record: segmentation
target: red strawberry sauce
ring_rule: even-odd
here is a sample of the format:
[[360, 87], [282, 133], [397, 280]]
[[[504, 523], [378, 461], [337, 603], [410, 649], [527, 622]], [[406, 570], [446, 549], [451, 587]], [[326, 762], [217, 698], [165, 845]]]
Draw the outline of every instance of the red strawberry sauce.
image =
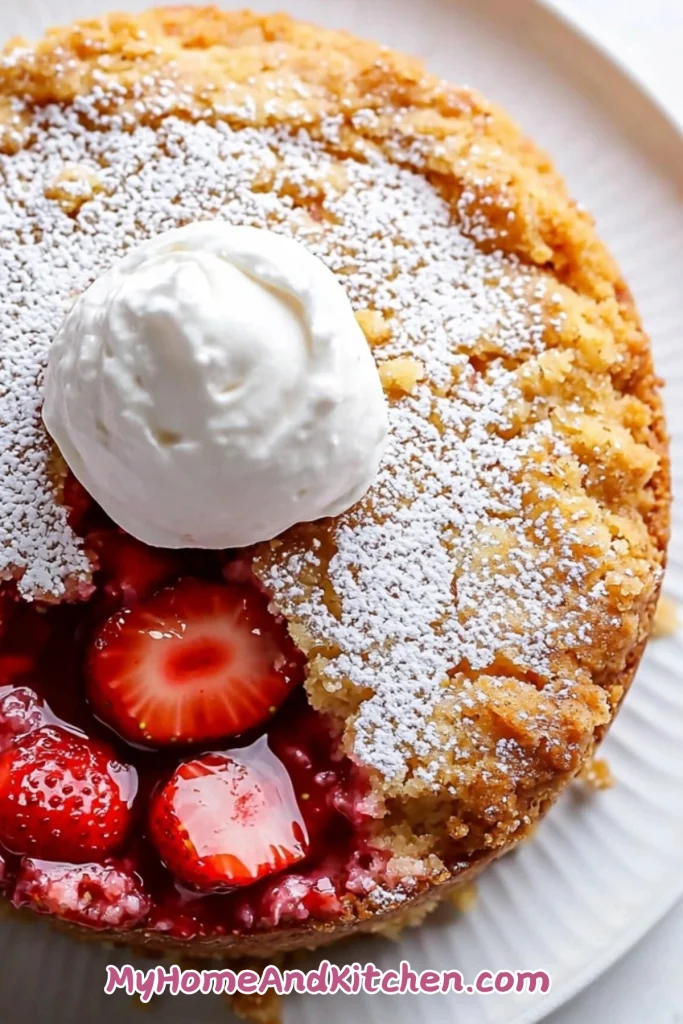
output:
[[[0, 844], [1, 888], [16, 903], [100, 929], [119, 921], [121, 926], [157, 930], [184, 939], [246, 931], [315, 918], [337, 918], [349, 893], [363, 894], [374, 886], [368, 866], [382, 859], [365, 848], [363, 837], [363, 785], [360, 774], [347, 758], [338, 756], [325, 720], [309, 707], [299, 684], [267, 724], [241, 736], [161, 750], [143, 749], [121, 739], [92, 713], [86, 699], [85, 662], [90, 640], [105, 619], [133, 597], [130, 578], [118, 587], [101, 553], [120, 544], [121, 534], [108, 525], [95, 537], [103, 569], [95, 578], [96, 590], [87, 604], [44, 607], [18, 602], [7, 607], [0, 642], [0, 752], [17, 742], [17, 737], [41, 724], [57, 724], [106, 743], [120, 761], [133, 766], [138, 774], [138, 791], [133, 807], [134, 825], [123, 845], [88, 867], [75, 867], [77, 884], [72, 886], [72, 866], [53, 865], [11, 853]], [[282, 772], [288, 773], [308, 836], [305, 855], [284, 870], [225, 892], [202, 893], [179, 881], [166, 868], [146, 832], [149, 801], [170, 778], [179, 764], [211, 751], [223, 752], [249, 746], [263, 735]], [[157, 580], [155, 566], [145, 564], [143, 574], [157, 588], [184, 576], [221, 583], [225, 577], [228, 555], [164, 551]], [[136, 558], [126, 551], [126, 575], [133, 565], [133, 590]], [[188, 652], [193, 667], [205, 653]], [[125, 912], [112, 910], [125, 895]], [[81, 889], [78, 872], [85, 873]]]

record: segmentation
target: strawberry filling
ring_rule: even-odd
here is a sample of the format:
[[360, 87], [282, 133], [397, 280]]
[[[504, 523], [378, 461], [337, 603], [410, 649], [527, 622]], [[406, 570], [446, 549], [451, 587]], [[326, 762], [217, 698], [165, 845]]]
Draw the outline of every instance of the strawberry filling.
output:
[[33, 690], [24, 686], [13, 686], [9, 685], [0, 688], [0, 752], [5, 751], [19, 738], [44, 724], [45, 720], [45, 708]]
[[118, 930], [130, 929], [143, 922], [149, 912], [149, 901], [142, 889], [140, 881], [129, 869], [113, 864], [91, 863], [77, 866], [47, 862], [26, 858], [21, 867], [14, 890], [12, 901], [17, 908], [29, 908], [37, 912], [57, 916], [74, 923], [97, 929], [114, 928]]
[[240, 566], [223, 553], [155, 551], [108, 525], [83, 499], [76, 510], [99, 566], [94, 593], [87, 602], [40, 609], [3, 595], [0, 652], [0, 885], [14, 903], [94, 928], [146, 929], [188, 940], [339, 916], [356, 893], [370, 891], [375, 883], [358, 865], [364, 856], [367, 818], [361, 811], [366, 786], [358, 769], [339, 753], [325, 721], [307, 704], [302, 687], [304, 660], [290, 640], [285, 623], [270, 612], [267, 597]]

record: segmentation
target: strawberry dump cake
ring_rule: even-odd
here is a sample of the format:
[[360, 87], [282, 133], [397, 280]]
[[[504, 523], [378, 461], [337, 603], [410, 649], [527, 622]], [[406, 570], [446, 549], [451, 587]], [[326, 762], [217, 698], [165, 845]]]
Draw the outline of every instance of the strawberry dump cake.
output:
[[35, 46], [14, 40], [0, 61], [0, 621], [0, 889], [6, 901], [91, 934], [154, 949], [186, 949], [194, 955], [265, 955], [410, 923], [524, 837], [591, 756], [628, 690], [649, 633], [665, 560], [670, 495], [665, 429], [650, 347], [620, 272], [547, 160], [502, 113], [477, 94], [435, 79], [415, 61], [371, 43], [276, 16], [183, 7], [104, 18], [53, 31]]

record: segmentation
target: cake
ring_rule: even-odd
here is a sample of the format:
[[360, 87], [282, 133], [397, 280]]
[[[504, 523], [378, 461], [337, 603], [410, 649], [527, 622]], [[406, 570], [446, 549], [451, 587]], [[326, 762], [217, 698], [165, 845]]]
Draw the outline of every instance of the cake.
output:
[[[0, 62], [0, 405], [2, 636], [0, 647], [0, 843], [4, 900], [43, 913], [82, 934], [198, 956], [264, 956], [411, 923], [525, 837], [593, 754], [630, 686], [651, 628], [665, 561], [670, 500], [666, 432], [650, 347], [629, 291], [586, 211], [573, 202], [548, 158], [498, 109], [473, 91], [438, 80], [416, 61], [372, 43], [277, 16], [180, 6], [108, 17], [50, 31], [38, 45], [10, 42]], [[116, 529], [67, 471], [41, 423], [42, 383], [49, 346], [74, 299], [130, 248], [166, 229], [210, 218], [272, 230], [302, 240], [342, 281], [377, 363], [390, 408], [390, 438], [380, 472], [364, 499], [338, 518], [300, 524], [274, 540], [236, 551], [177, 552], [148, 548]], [[188, 697], [181, 728], [164, 732], [156, 708], [148, 721], [131, 695], [146, 654], [130, 636], [229, 616], [263, 639], [266, 687], [245, 710], [223, 709], [220, 728]], [[213, 811], [205, 786], [228, 772], [234, 794], [267, 794], [253, 811], [271, 848], [202, 857], [192, 845], [192, 820]], [[204, 655], [182, 667], [190, 681], [215, 669]], [[201, 809], [186, 805], [202, 790]]]

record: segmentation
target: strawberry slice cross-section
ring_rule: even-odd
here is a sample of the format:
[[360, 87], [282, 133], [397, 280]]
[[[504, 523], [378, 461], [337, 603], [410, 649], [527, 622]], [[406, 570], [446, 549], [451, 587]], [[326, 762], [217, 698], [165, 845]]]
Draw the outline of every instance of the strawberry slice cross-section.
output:
[[283, 623], [269, 613], [266, 598], [248, 584], [216, 583], [187, 578], [108, 618], [93, 640], [88, 659], [88, 695], [96, 714], [122, 737], [135, 744], [160, 747], [175, 743], [191, 743], [238, 735], [265, 721], [277, 710], [301, 678], [301, 661]]
[[249, 747], [223, 752], [209, 753], [180, 765], [167, 783], [154, 796], [150, 805], [149, 834], [165, 864], [178, 879], [203, 891], [215, 891], [248, 885], [286, 869], [304, 859], [309, 851], [308, 833], [287, 770], [270, 749], [266, 738], [262, 737]]

